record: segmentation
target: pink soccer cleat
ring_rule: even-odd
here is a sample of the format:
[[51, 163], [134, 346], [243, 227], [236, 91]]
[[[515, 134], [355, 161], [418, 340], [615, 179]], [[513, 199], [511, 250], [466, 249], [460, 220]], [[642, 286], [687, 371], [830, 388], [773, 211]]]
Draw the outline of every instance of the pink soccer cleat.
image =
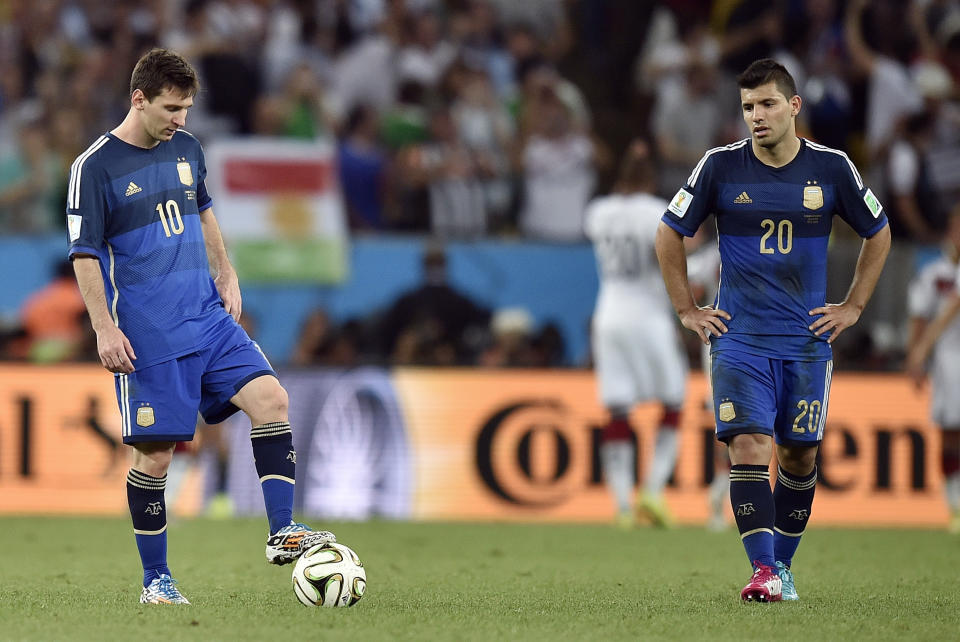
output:
[[782, 600], [782, 581], [775, 569], [769, 566], [763, 565], [755, 560], [753, 564], [755, 569], [750, 581], [741, 592], [741, 599], [745, 602], [775, 602]]

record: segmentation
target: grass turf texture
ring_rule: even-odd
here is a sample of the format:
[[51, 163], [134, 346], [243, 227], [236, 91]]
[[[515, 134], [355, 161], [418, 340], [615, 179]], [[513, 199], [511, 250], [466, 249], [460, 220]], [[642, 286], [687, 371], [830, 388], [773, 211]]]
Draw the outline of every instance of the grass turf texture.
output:
[[139, 605], [139, 563], [128, 520], [103, 519], [0, 517], [0, 640], [115, 640], [148, 639], [192, 640], [345, 639], [376, 640], [689, 640], [798, 639], [956, 640], [960, 607], [960, 540], [941, 532], [813, 529], [806, 535], [794, 563], [800, 603], [740, 604], [739, 592], [751, 572], [735, 532], [709, 533], [699, 529], [621, 531], [606, 525], [453, 524], [386, 522], [326, 524], [362, 557], [367, 571], [368, 592], [358, 605], [348, 609], [307, 608], [298, 603], [290, 586], [291, 566], [277, 568], [264, 562], [264, 520], [177, 521], [169, 529], [171, 569], [192, 606], [176, 607]]

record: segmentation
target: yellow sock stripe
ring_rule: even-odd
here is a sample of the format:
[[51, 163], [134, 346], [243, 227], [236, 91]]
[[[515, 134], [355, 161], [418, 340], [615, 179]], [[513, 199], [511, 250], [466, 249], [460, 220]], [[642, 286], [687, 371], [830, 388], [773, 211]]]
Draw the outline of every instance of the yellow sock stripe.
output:
[[251, 431], [251, 438], [274, 436], [292, 432], [291, 430], [289, 422], [271, 422], [253, 427]]
[[798, 538], [802, 536], [805, 531], [802, 531], [798, 533], [791, 533], [787, 532], [775, 527], [774, 530], [778, 533], [785, 536]]
[[147, 490], [165, 490], [167, 476], [165, 475], [161, 478], [154, 478], [132, 469], [128, 472], [127, 481], [130, 485]]
[[138, 535], [158, 535], [162, 533], [167, 529], [167, 525], [164, 525], [161, 529], [153, 531], [142, 530], [134, 528], [134, 533]]
[[770, 476], [769, 473], [763, 473], [738, 472], [729, 474], [731, 478], [740, 478], [763, 479], [769, 479]]
[[284, 481], [290, 483], [291, 485], [295, 485], [295, 480], [285, 476], [279, 475], [267, 475], [260, 477], [260, 483], [263, 483], [264, 481], [273, 479], [278, 480]]
[[817, 476], [815, 472], [807, 481], [798, 481], [788, 476], [789, 474], [785, 472], [782, 468], [778, 468], [778, 482], [786, 487], [796, 491], [801, 491], [808, 490], [816, 486]]
[[773, 530], [766, 528], [758, 528], [746, 532], [741, 534], [741, 540], [751, 535], [758, 533], [765, 532], [773, 535]]

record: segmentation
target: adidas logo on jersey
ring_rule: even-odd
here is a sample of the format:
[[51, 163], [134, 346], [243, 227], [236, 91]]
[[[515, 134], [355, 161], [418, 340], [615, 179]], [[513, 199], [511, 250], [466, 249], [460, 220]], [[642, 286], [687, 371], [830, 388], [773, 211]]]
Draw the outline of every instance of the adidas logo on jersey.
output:
[[125, 196], [130, 196], [134, 194], [138, 193], [142, 191], [142, 189], [134, 183], [130, 182], [125, 193]]
[[745, 191], [735, 198], [733, 202], [736, 204], [749, 204], [753, 201]]

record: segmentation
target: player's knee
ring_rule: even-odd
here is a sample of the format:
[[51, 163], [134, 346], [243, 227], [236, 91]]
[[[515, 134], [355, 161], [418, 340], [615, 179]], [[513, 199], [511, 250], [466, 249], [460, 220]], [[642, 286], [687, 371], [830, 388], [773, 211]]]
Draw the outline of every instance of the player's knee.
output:
[[804, 447], [778, 447], [778, 465], [791, 474], [798, 476], [805, 476], [810, 474], [813, 470], [816, 464], [816, 458], [818, 449], [816, 445]]
[[661, 426], [668, 429], [677, 429], [680, 424], [682, 413], [680, 409], [668, 407], [669, 408], [665, 408], [661, 422]]
[[276, 417], [286, 419], [289, 405], [288, 395], [285, 389], [278, 383], [274, 386], [271, 386], [265, 390], [258, 400], [259, 414], [268, 415], [276, 415]]
[[132, 467], [136, 470], [152, 477], [162, 477], [166, 474], [172, 460], [174, 451], [174, 443], [161, 445], [155, 444], [141, 444], [135, 445], [133, 461]]
[[772, 454], [772, 437], [761, 433], [745, 433], [734, 435], [728, 442], [728, 451], [732, 465], [764, 465], [769, 464]]

